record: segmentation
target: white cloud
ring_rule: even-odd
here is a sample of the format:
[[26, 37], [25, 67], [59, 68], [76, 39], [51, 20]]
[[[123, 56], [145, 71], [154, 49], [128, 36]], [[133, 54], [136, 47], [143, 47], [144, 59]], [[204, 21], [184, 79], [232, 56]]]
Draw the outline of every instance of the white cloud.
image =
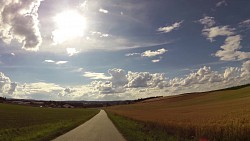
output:
[[80, 4], [80, 7], [84, 9], [85, 8], [87, 7], [87, 2], [89, 1], [85, 0], [84, 2]]
[[109, 69], [108, 72], [111, 76], [111, 77], [110, 81], [112, 82], [114, 86], [123, 86], [128, 83], [128, 80], [126, 76], [126, 72], [124, 70], [115, 68], [113, 69]]
[[52, 60], [44, 60], [44, 62], [49, 63], [54, 63], [56, 61]]
[[240, 69], [239, 69], [236, 67], [229, 67], [227, 68], [226, 68], [223, 75], [224, 77], [224, 79], [236, 78], [239, 73], [240, 73]]
[[156, 63], [161, 61], [162, 57], [161, 55], [167, 52], [169, 50], [167, 50], [163, 48], [161, 49], [159, 49], [155, 51], [147, 50], [145, 52], [141, 53], [128, 53], [124, 55], [128, 57], [132, 56], [136, 56], [147, 57], [153, 58], [151, 57], [157, 57], [158, 55], [158, 59], [156, 59], [150, 60], [154, 63]]
[[21, 98], [43, 99], [48, 100], [106, 100], [129, 99], [133, 99], [152, 96], [161, 95], [177, 94], [189, 92], [207, 91], [210, 90], [219, 89], [232, 86], [250, 83], [250, 60], [243, 62], [242, 67], [228, 67], [224, 69], [226, 70], [216, 71], [212, 70], [211, 67], [204, 66], [198, 69], [194, 72], [192, 72], [182, 77], [177, 77], [170, 79], [166, 78], [165, 73], [134, 72], [130, 71], [127, 72], [121, 69], [114, 68], [109, 70], [108, 72], [111, 76], [106, 76], [102, 73], [86, 73], [89, 77], [101, 79], [105, 77], [106, 79], [98, 81], [93, 81], [89, 84], [79, 86], [75, 86], [63, 87], [59, 85], [52, 83], [39, 82], [35, 83], [30, 83], [22, 85], [17, 85], [13, 82], [11, 87], [11, 80], [2, 73], [0, 73], [0, 89], [2, 94], [3, 90], [6, 94], [10, 92], [14, 92], [14, 94], [9, 95], [10, 97]]
[[151, 79], [151, 76], [149, 72], [133, 72], [129, 71], [127, 77], [128, 81], [128, 85], [127, 83], [126, 87], [135, 87], [133, 88], [140, 87], [146, 87], [148, 86], [147, 82]]
[[[214, 26], [215, 22], [213, 17], [204, 17], [204, 18], [199, 20], [202, 25], [203, 23], [204, 27], [202, 30], [202, 34], [207, 37], [207, 39], [213, 42], [215, 37], [220, 36], [226, 36], [226, 38], [224, 44], [220, 47], [221, 49], [216, 52], [215, 55], [216, 56], [220, 58], [220, 60], [229, 61], [237, 60], [241, 60], [250, 58], [250, 52], [243, 52], [238, 50], [241, 49], [241, 45], [240, 44], [242, 39], [241, 35], [236, 35], [235, 32], [236, 29], [228, 26]], [[243, 21], [242, 23], [246, 23], [249, 21], [245, 20], [247, 21]]]
[[105, 38], [111, 36], [109, 34], [100, 32], [98, 31], [92, 31], [89, 33], [93, 36], [97, 36], [101, 38]]
[[79, 68], [72, 70], [72, 72], [83, 72], [84, 70], [84, 68]]
[[103, 34], [99, 37], [108, 37], [110, 35], [108, 34]]
[[59, 91], [64, 89], [58, 85], [53, 83], [37, 82], [35, 83], [30, 83], [24, 84], [23, 88], [23, 92], [24, 91], [27, 93], [37, 93], [42, 92], [40, 93], [44, 92], [49, 93], [53, 91]]
[[249, 60], [245, 62], [244, 62], [241, 69], [242, 73], [241, 72], [241, 77], [242, 77], [247, 80], [248, 78], [249, 80], [250, 74], [250, 60]]
[[41, 0], [14, 0], [16, 1], [10, 0], [5, 0], [0, 2], [0, 13], [1, 11], [0, 20], [0, 37], [4, 42], [8, 44], [12, 42], [11, 41], [15, 39], [17, 41], [22, 44], [22, 48], [26, 50], [28, 50], [37, 51], [42, 41], [41, 35], [39, 29], [38, 13], [37, 12], [40, 5]]
[[109, 11], [101, 8], [100, 7], [99, 12], [107, 14]]
[[117, 93], [121, 93], [126, 91], [124, 87], [128, 82], [125, 71], [121, 69], [113, 68], [115, 69], [109, 69], [108, 72], [110, 75], [110, 77], [108, 77], [108, 81], [102, 82], [104, 81], [94, 81], [90, 84], [100, 93], [105, 94]]
[[179, 81], [179, 85], [184, 86], [186, 87], [191, 86], [195, 84], [200, 84], [211, 83], [218, 82], [222, 81], [222, 76], [216, 72], [212, 71], [210, 67], [208, 67], [204, 66], [204, 67], [199, 69], [197, 72], [191, 73], [185, 78], [181, 79], [181, 81]]
[[207, 37], [207, 39], [211, 41], [211, 42], [215, 40], [213, 39], [218, 36], [230, 36], [236, 34], [234, 33], [235, 29], [233, 28], [228, 27], [230, 26], [216, 26], [214, 27], [209, 28], [205, 28], [202, 30], [202, 34]]
[[222, 0], [222, 1], [216, 3], [216, 7], [219, 7], [225, 5], [223, 6], [227, 6], [227, 4], [226, 0]]
[[55, 64], [59, 65], [68, 63], [68, 61], [59, 61], [55, 62]]
[[199, 22], [205, 26], [205, 28], [211, 27], [215, 25], [216, 21], [215, 23], [214, 17], [205, 16], [204, 18], [199, 20]]
[[248, 20], [245, 20], [239, 23], [240, 27], [245, 27], [250, 28], [250, 19], [246, 19]]
[[11, 81], [9, 77], [5, 76], [4, 73], [0, 72], [0, 94], [4, 94], [5, 93], [9, 90]]
[[154, 63], [160, 62], [160, 59], [155, 59], [151, 61]]
[[58, 96], [61, 97], [66, 97], [73, 93], [77, 91], [77, 90], [70, 88], [65, 88], [64, 90], [58, 93]]
[[75, 49], [77, 48], [66, 48], [67, 54], [70, 56], [72, 56], [80, 52]]
[[183, 21], [179, 21], [181, 22], [177, 22], [169, 26], [161, 27], [157, 29], [157, 31], [165, 33], [168, 33], [179, 28], [181, 25]]
[[142, 53], [141, 56], [146, 57], [153, 57], [161, 55], [167, 52], [169, 50], [167, 50], [163, 48], [161, 49], [159, 49], [155, 51], [148, 50]]
[[11, 53], [12, 56], [15, 56], [15, 53]]
[[125, 89], [122, 87], [114, 87], [112, 82], [108, 81], [104, 82], [100, 81], [94, 81], [90, 84], [99, 92], [97, 93], [105, 94], [120, 93], [125, 92]]
[[0, 72], [0, 94], [2, 94], [2, 96], [6, 96], [10, 97], [6, 94], [12, 94], [16, 91], [17, 83], [15, 82], [11, 82], [10, 78], [4, 75], [4, 73]]
[[48, 60], [44, 60], [45, 63], [52, 63], [58, 65], [64, 64], [69, 62], [67, 61], [60, 61]]
[[107, 76], [103, 73], [89, 72], [84, 72], [83, 76], [86, 77], [91, 78], [89, 79], [102, 80], [106, 80], [111, 78]]
[[226, 38], [224, 45], [221, 46], [221, 49], [223, 50], [218, 50], [215, 55], [215, 56], [220, 57], [220, 60], [230, 61], [235, 60], [241, 60], [245, 59], [250, 58], [250, 52], [247, 52], [237, 51], [241, 48], [240, 43], [240, 42], [242, 39], [240, 35], [236, 35], [234, 36], [230, 36]]
[[131, 56], [138, 56], [136, 55], [140, 56], [142, 54], [140, 53], [128, 53], [124, 55], [128, 57]]

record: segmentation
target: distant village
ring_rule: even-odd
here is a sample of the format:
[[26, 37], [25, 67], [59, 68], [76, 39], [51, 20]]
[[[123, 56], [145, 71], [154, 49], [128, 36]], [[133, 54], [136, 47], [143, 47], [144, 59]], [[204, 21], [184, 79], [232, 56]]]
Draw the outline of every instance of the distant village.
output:
[[58, 108], [89, 108], [104, 107], [116, 105], [120, 105], [131, 104], [142, 101], [150, 99], [162, 97], [163, 96], [157, 96], [155, 97], [151, 97], [134, 100], [115, 101], [47, 101], [39, 100], [21, 99], [7, 99], [9, 98], [0, 97], [0, 103], [7, 103], [11, 104], [24, 105], [37, 107]]

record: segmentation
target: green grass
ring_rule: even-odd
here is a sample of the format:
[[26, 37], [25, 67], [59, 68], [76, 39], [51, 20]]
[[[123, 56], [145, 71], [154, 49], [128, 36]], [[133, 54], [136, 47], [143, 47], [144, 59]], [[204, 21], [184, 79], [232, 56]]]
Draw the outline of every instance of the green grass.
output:
[[76, 127], [91, 118], [100, 111], [96, 109], [70, 109], [48, 108], [44, 108], [24, 106], [17, 105], [3, 104], [0, 103], [0, 141], [45, 141], [50, 140]]
[[165, 129], [159, 126], [155, 126], [155, 124], [151, 123], [143, 122], [130, 119], [110, 112], [106, 112], [108, 113], [108, 116], [118, 129], [123, 135], [126, 139], [128, 141], [173, 141], [180, 140], [180, 138], [168, 135], [164, 130]]

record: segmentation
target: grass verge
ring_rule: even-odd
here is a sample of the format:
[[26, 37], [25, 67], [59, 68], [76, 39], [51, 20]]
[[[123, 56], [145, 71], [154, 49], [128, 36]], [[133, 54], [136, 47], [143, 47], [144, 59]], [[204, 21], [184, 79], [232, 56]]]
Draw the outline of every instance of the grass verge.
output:
[[168, 135], [164, 130], [164, 128], [161, 128], [161, 127], [154, 124], [140, 121], [133, 120], [126, 117], [115, 114], [107, 111], [108, 115], [108, 116], [114, 124], [126, 139], [128, 141], [172, 141], [181, 140], [180, 138]]
[[45, 141], [50, 140], [74, 128], [83, 123], [91, 118], [100, 111], [96, 109], [67, 109], [47, 108], [43, 108], [33, 107], [14, 105], [4, 104], [0, 104], [0, 141]]

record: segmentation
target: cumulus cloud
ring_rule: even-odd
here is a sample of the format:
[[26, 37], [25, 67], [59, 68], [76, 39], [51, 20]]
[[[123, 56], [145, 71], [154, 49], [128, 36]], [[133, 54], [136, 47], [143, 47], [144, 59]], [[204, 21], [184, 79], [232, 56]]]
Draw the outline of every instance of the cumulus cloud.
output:
[[110, 81], [104, 81], [106, 82], [100, 81], [94, 81], [90, 84], [97, 90], [98, 90], [99, 93], [104, 94], [119, 93], [125, 92], [125, 91], [124, 87], [114, 87], [113, 83]]
[[128, 82], [125, 87], [130, 88], [148, 87], [155, 87], [162, 88], [164, 81], [166, 81], [166, 78], [164, 73], [152, 73], [154, 74], [147, 72], [133, 72], [129, 71], [127, 75]]
[[111, 76], [111, 79], [110, 80], [114, 86], [123, 86], [128, 83], [128, 80], [126, 76], [126, 72], [124, 70], [115, 68], [113, 69], [109, 69], [108, 72]]
[[109, 11], [101, 8], [100, 7], [99, 12], [107, 14]]
[[9, 89], [11, 81], [9, 77], [5, 76], [4, 73], [0, 72], [0, 92], [1, 94], [6, 93]]
[[249, 60], [245, 62], [244, 62], [241, 69], [242, 73], [241, 72], [241, 77], [242, 77], [247, 80], [248, 78], [249, 80], [250, 74], [250, 60]]
[[9, 94], [13, 94], [16, 90], [17, 84], [16, 82], [12, 82], [10, 85], [10, 88], [8, 92]]
[[71, 93], [75, 91], [69, 88], [65, 88], [64, 91], [66, 93]]
[[179, 21], [181, 22], [177, 22], [169, 26], [161, 27], [156, 30], [163, 33], [168, 33], [174, 30], [180, 29], [179, 28], [183, 22], [184, 21]]
[[80, 52], [75, 49], [77, 48], [66, 48], [67, 54], [70, 56], [72, 56]]
[[211, 82], [211, 83], [215, 82], [219, 82], [223, 80], [222, 79], [221, 75], [214, 71], [212, 71], [210, 67], [204, 66], [204, 67], [199, 69], [197, 72], [193, 73], [191, 73], [185, 78], [181, 81], [181, 85], [185, 86], [189, 86], [193, 84], [202, 84]]
[[91, 79], [100, 80], [104, 80], [109, 79], [111, 78], [107, 76], [103, 73], [89, 72], [84, 72], [83, 76]]
[[91, 84], [98, 92], [104, 94], [119, 93], [123, 93], [127, 91], [130, 91], [130, 89], [146, 88], [150, 87], [151, 88], [157, 87], [158, 88], [163, 88], [163, 86], [162, 82], [166, 80], [165, 76], [166, 75], [162, 73], [158, 73], [152, 74], [148, 72], [133, 72], [129, 71], [127, 74], [124, 70], [115, 68], [114, 69], [110, 69], [108, 72], [110, 75], [109, 79], [108, 79], [105, 81], [93, 81]]
[[167, 50], [163, 48], [161, 49], [159, 49], [155, 51], [148, 50], [142, 53], [141, 56], [146, 57], [153, 57], [161, 55], [167, 52], [169, 50]]
[[223, 73], [224, 79], [226, 79], [237, 78], [238, 75], [239, 77], [240, 69], [236, 67], [229, 67], [225, 69], [224, 74]]
[[132, 99], [160, 95], [176, 94], [190, 92], [205, 91], [223, 88], [238, 85], [250, 83], [250, 60], [243, 62], [242, 67], [228, 67], [223, 70], [217, 71], [214, 70], [210, 67], [206, 66], [199, 68], [195, 71], [188, 74], [184, 76], [180, 76], [173, 78], [167, 78], [164, 73], [136, 72], [128, 71], [127, 73], [125, 70], [116, 68], [108, 70], [109, 76], [102, 74], [108, 79], [101, 79], [97, 81], [93, 81], [89, 84], [78, 86], [63, 87], [59, 85], [52, 83], [47, 83], [43, 82], [33, 83], [24, 84], [23, 86], [17, 85], [17, 83], [12, 83], [9, 78], [2, 73], [0, 73], [0, 93], [9, 93], [15, 92], [15, 94], [10, 95], [17, 98], [30, 98], [52, 100], [50, 99], [63, 100], [70, 100], [74, 99], [89, 100], [103, 100], [126, 99]]
[[41, 0], [14, 0], [16, 1], [10, 0], [4, 0], [0, 2], [0, 13], [1, 11], [0, 20], [0, 37], [4, 42], [8, 44], [13, 40], [15, 39], [17, 41], [22, 44], [22, 48], [26, 50], [28, 50], [37, 51], [42, 41], [41, 35], [39, 29], [38, 13], [37, 12], [40, 5]]
[[12, 94], [16, 91], [17, 83], [15, 82], [11, 82], [10, 78], [6, 76], [5, 75], [4, 73], [0, 72], [0, 94], [7, 96], [5, 95], [8, 94]]
[[77, 90], [70, 88], [66, 88], [57, 94], [59, 95], [57, 96], [62, 97], [66, 97], [73, 93], [77, 91]]

